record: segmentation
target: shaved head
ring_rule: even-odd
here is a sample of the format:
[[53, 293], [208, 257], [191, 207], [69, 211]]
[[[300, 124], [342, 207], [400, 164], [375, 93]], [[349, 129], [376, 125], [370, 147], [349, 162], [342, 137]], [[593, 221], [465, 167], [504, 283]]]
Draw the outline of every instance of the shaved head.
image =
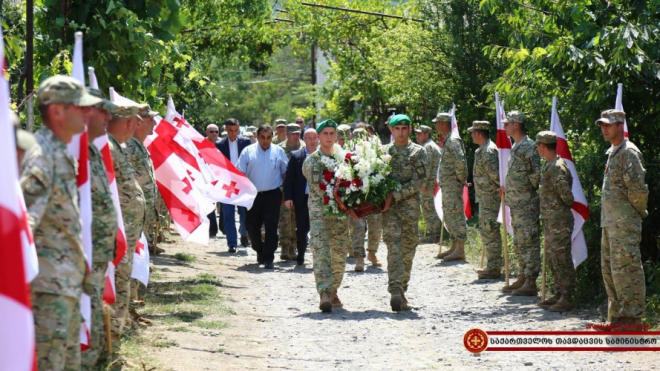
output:
[[213, 124], [209, 124], [206, 129], [206, 133], [207, 137], [212, 143], [216, 142], [219, 136], [219, 129], [217, 125]]

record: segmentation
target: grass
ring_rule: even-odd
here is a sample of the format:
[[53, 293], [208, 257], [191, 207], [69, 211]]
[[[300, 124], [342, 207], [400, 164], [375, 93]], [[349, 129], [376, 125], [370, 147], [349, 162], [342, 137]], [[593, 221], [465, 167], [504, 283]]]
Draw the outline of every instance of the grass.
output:
[[194, 326], [206, 329], [220, 330], [223, 329], [227, 327], [227, 323], [220, 321], [195, 321], [191, 324]]
[[188, 262], [192, 262], [196, 261], [196, 257], [190, 254], [182, 253], [176, 253], [174, 256], [175, 259], [179, 261]]
[[192, 331], [189, 327], [185, 326], [178, 326], [170, 328], [169, 327], [168, 331], [177, 332], [190, 332]]

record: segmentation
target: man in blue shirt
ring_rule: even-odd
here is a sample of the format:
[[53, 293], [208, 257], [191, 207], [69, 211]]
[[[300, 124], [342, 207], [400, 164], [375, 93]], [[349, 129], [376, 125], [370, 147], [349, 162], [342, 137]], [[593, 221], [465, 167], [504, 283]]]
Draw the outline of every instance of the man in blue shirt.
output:
[[[284, 151], [281, 147], [271, 144], [273, 137], [273, 131], [270, 126], [262, 125], [257, 131], [257, 142], [246, 147], [239, 157], [237, 167], [240, 171], [244, 173], [257, 189], [258, 193], [251, 209], [246, 212], [246, 225], [253, 249], [257, 252], [257, 259], [259, 264], [264, 264], [266, 269], [273, 269], [274, 254], [278, 245], [278, 226], [280, 207], [283, 201], [283, 196], [280, 187], [283, 182], [288, 160]], [[265, 232], [265, 241], [261, 239], [261, 229], [263, 225]]]

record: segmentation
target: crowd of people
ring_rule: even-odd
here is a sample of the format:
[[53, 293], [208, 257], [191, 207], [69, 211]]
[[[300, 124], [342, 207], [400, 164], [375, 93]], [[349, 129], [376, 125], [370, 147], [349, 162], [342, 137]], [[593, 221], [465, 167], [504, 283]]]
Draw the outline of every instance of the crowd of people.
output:
[[[133, 247], [143, 232], [153, 253], [169, 223], [159, 224], [167, 216], [155, 183], [153, 163], [143, 142], [153, 131], [156, 113], [146, 104], [113, 104], [98, 90], [85, 87], [66, 75], [46, 78], [37, 91], [37, 105], [44, 124], [34, 136], [16, 129], [22, 189], [39, 262], [39, 273], [31, 286], [39, 370], [94, 370], [100, 359], [119, 355], [122, 332], [132, 324], [150, 326], [151, 322], [137, 313], [137, 283], [130, 279], [133, 255], [128, 252], [118, 264], [114, 275], [117, 299], [111, 307], [103, 309], [104, 273], [114, 255], [117, 236], [117, 217], [101, 152], [91, 142], [107, 132], [127, 244]], [[398, 187], [385, 200], [381, 212], [364, 218], [328, 216], [323, 210], [327, 182], [322, 172], [324, 158], [333, 156], [337, 143], [350, 151], [350, 138], [377, 138], [374, 128], [369, 124], [340, 125], [329, 119], [307, 128], [302, 117], [289, 124], [284, 119], [241, 133], [240, 121], [232, 118], [206, 128], [207, 137], [227, 159], [253, 183], [258, 192], [251, 209], [219, 204], [220, 225], [214, 212], [209, 215], [211, 237], [221, 230], [227, 237], [228, 252], [235, 253], [239, 245], [252, 247], [264, 269], [273, 269], [278, 244], [281, 260], [293, 260], [302, 267], [308, 244], [311, 250], [320, 311], [327, 312], [343, 305], [338, 295], [348, 256], [356, 257], [355, 271], [364, 271], [366, 257], [374, 267], [382, 266], [376, 255], [381, 236], [387, 248], [387, 271], [391, 310], [396, 311], [413, 309], [406, 296], [419, 239], [419, 214], [425, 215], [428, 240], [436, 242], [443, 227], [432, 205], [436, 183], [442, 189], [443, 222], [452, 242], [448, 251], [439, 251], [438, 258], [446, 262], [465, 260], [466, 226], [462, 196], [469, 175], [463, 141], [451, 131], [451, 114], [440, 112], [433, 121], [441, 145], [432, 141], [433, 128], [422, 124], [415, 131], [418, 144], [410, 140], [413, 128], [410, 118], [400, 113], [387, 120], [393, 141], [383, 146]], [[497, 217], [501, 196], [511, 209], [515, 252], [520, 272], [517, 280], [501, 289], [513, 295], [538, 296], [537, 279], [541, 267], [540, 252], [541, 221], [556, 293], [538, 304], [552, 311], [572, 310], [576, 278], [571, 256], [573, 180], [566, 162], [556, 153], [559, 145], [555, 132], [540, 131], [533, 140], [526, 134], [524, 113], [512, 110], [503, 121], [507, 136], [514, 139], [505, 187], [500, 187], [498, 149], [490, 139], [492, 125], [487, 121], [474, 121], [468, 130], [476, 146], [473, 179], [479, 211], [479, 230], [487, 258], [487, 266], [478, 272], [478, 279], [502, 279], [502, 241]], [[639, 324], [644, 310], [645, 287], [639, 247], [641, 236], [641, 218], [645, 217], [648, 193], [642, 154], [623, 134], [625, 112], [607, 109], [596, 122], [610, 146], [602, 188], [602, 269], [612, 324]], [[67, 143], [88, 128], [93, 218], [93, 266], [88, 274], [82, 244], [76, 161], [67, 150]], [[81, 327], [80, 298], [83, 292], [92, 297], [92, 330], [90, 347], [81, 352], [78, 335]], [[111, 351], [105, 352], [104, 309], [111, 312]], [[364, 239], [368, 229], [368, 247], [365, 252]], [[240, 225], [236, 231], [236, 212]]]

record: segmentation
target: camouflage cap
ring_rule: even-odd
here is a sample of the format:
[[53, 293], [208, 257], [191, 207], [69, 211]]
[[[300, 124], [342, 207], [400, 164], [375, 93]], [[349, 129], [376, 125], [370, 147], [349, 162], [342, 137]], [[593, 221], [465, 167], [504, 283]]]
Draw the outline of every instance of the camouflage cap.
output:
[[545, 144], [553, 144], [557, 143], [557, 137], [555, 133], [551, 131], [540, 131], [536, 136], [536, 143]]
[[525, 115], [522, 112], [518, 111], [510, 111], [506, 116], [506, 117], [502, 122], [502, 123], [515, 122], [519, 123], [523, 123], [525, 119]]
[[625, 119], [625, 112], [615, 109], [612, 109], [601, 112], [601, 118], [596, 121], [596, 125], [605, 124], [624, 123]]
[[37, 106], [56, 104], [70, 104], [82, 107], [93, 106], [101, 103], [101, 99], [89, 94], [83, 85], [79, 81], [72, 77], [61, 75], [57, 75], [48, 78], [41, 83], [37, 92]]
[[446, 112], [438, 112], [436, 116], [432, 121], [433, 122], [451, 122], [451, 114]]
[[20, 119], [14, 111], [10, 111], [11, 119], [15, 130], [16, 140], [16, 144], [17, 148], [26, 151], [30, 149], [36, 142], [36, 139], [33, 134], [20, 128]]
[[221, 134], [220, 133], [221, 137], [225, 137], [229, 134], [225, 131], [224, 130]]
[[243, 136], [247, 138], [252, 138], [254, 137], [254, 133], [245, 131], [242, 135]]
[[356, 128], [353, 132], [353, 135], [366, 135], [367, 133], [365, 129], [361, 127], [360, 128]]
[[424, 125], [420, 125], [418, 129], [415, 130], [416, 133], [423, 133], [430, 134], [432, 133], [432, 129], [428, 126]]
[[276, 121], [275, 119], [276, 128], [279, 127], [287, 127], [287, 121], [284, 119], [277, 119]]
[[473, 121], [472, 126], [468, 128], [468, 131], [471, 132], [474, 130], [482, 130], [489, 131], [490, 129], [490, 122], [486, 121]]
[[254, 126], [248, 126], [246, 130], [248, 132], [249, 132], [253, 133], [257, 131], [257, 128]]
[[110, 111], [111, 115], [115, 118], [136, 118], [142, 121], [142, 120], [139, 114], [139, 109], [140, 107], [136, 104], [127, 104], [121, 105], [115, 104], [115, 107]]
[[300, 134], [301, 132], [300, 126], [298, 124], [294, 123], [290, 123], [286, 125], [287, 130], [287, 134]]
[[152, 110], [149, 104], [143, 103], [145, 104], [139, 104], [139, 110], [138, 114], [143, 118], [153, 118], [160, 113]]
[[94, 106], [100, 109], [103, 109], [109, 112], [113, 110], [115, 106], [110, 100], [108, 100], [101, 90], [89, 87], [86, 87], [87, 90], [89, 94], [95, 97], [102, 99], [102, 102]]

